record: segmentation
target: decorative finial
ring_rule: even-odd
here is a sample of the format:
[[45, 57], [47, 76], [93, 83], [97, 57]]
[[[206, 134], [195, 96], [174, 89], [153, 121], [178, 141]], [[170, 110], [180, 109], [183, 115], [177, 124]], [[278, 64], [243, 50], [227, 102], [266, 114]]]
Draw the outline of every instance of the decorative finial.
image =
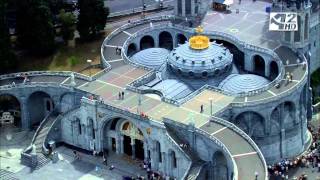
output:
[[193, 49], [197, 50], [201, 50], [205, 49], [209, 47], [210, 42], [208, 37], [204, 35], [202, 35], [200, 34], [204, 32], [204, 31], [203, 27], [199, 26], [195, 29], [195, 33], [196, 31], [197, 35], [191, 37], [189, 41], [189, 46]]
[[199, 26], [195, 29], [196, 33], [200, 34], [203, 33], [204, 30], [202, 26]]

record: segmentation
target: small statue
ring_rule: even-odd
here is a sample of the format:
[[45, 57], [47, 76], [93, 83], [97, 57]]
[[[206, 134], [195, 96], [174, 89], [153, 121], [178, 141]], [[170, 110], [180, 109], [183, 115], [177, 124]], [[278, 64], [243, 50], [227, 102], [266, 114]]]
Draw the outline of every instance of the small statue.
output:
[[71, 86], [75, 86], [76, 85], [74, 73], [72, 72], [70, 76], [70, 84]]

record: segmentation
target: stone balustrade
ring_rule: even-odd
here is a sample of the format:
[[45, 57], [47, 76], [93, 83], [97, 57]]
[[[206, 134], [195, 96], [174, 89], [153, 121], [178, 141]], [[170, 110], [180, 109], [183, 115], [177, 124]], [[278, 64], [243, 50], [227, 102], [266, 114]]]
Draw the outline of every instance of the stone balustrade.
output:
[[90, 77], [76, 72], [68, 71], [29, 71], [27, 72], [23, 72], [8, 74], [2, 75], [0, 76], [0, 80], [3, 80], [8, 79], [21, 77], [22, 78], [25, 76], [29, 77], [32, 76], [59, 76], [70, 77], [72, 73], [74, 74], [75, 78], [82, 79], [82, 80], [91, 81], [91, 79]]

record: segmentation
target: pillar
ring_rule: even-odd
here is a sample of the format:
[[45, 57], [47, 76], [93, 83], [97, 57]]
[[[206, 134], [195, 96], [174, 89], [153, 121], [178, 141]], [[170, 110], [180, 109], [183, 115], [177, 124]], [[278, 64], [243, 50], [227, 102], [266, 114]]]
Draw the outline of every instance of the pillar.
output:
[[167, 164], [168, 162], [167, 153], [163, 152], [162, 153], [162, 169], [165, 174], [168, 174], [168, 169], [167, 171], [168, 165]]
[[286, 141], [285, 133], [285, 129], [281, 129], [281, 136], [280, 134], [281, 138], [281, 143], [280, 141], [281, 145], [281, 158], [287, 157], [286, 156], [286, 143], [285, 139]]
[[52, 98], [52, 102], [54, 105], [53, 109], [56, 109], [59, 113], [61, 111], [60, 102], [60, 96], [56, 95], [55, 94]]
[[119, 134], [117, 134], [116, 137], [116, 153], [118, 154], [122, 154], [124, 152], [123, 149], [123, 136]]
[[158, 35], [154, 37], [153, 35], [152, 37], [154, 40], [154, 46], [155, 48], [159, 47], [159, 40], [160, 42], [159, 37], [160, 34], [156, 34]]
[[136, 155], [135, 151], [136, 153], [135, 143], [135, 139], [131, 138], [131, 142], [132, 154], [132, 159], [135, 159], [136, 157], [135, 153]]
[[270, 67], [271, 60], [267, 61], [266, 59], [265, 62], [265, 75], [266, 77], [270, 77], [270, 70], [271, 72]]
[[30, 128], [30, 118], [28, 110], [27, 102], [27, 98], [25, 97], [21, 97], [20, 103], [21, 109], [21, 123], [22, 129], [27, 130]]
[[186, 8], [185, 10], [186, 5], [185, 1], [187, 0], [181, 0], [182, 2], [182, 12], [181, 16], [184, 17], [186, 16]]
[[265, 129], [264, 127], [265, 131], [265, 135], [269, 135], [269, 134], [271, 131], [271, 116], [272, 110], [270, 114], [269, 112], [266, 116], [264, 125]]
[[144, 145], [143, 143], [144, 149], [144, 160], [147, 160], [148, 158], [148, 148], [149, 150], [148, 146], [148, 142], [147, 144], [146, 140], [144, 140]]
[[244, 70], [251, 71], [252, 73], [253, 69], [253, 60], [250, 54], [249, 53], [245, 53], [244, 56], [245, 56], [244, 59], [245, 59], [244, 62]]

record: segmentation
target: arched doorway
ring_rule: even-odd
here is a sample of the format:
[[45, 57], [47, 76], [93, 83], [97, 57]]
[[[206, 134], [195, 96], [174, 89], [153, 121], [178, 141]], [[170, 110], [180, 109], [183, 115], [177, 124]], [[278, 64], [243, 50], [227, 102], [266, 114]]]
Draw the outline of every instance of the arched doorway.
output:
[[155, 46], [154, 40], [151, 36], [147, 35], [148, 36], [144, 36], [140, 41], [140, 50], [145, 50], [143, 49], [151, 48]]
[[247, 112], [243, 112], [235, 117], [235, 122], [238, 126], [241, 129], [245, 132], [250, 136], [254, 138], [255, 137], [259, 137], [264, 136], [265, 129], [264, 126], [264, 117], [257, 113], [252, 111], [245, 111]]
[[159, 36], [159, 47], [169, 49], [167, 50], [172, 50], [173, 48], [173, 40], [172, 36], [169, 32], [165, 31], [164, 31], [160, 33]]
[[214, 42], [215, 41], [216, 43], [221, 44], [229, 50], [232, 55], [233, 53], [233, 61], [237, 68], [240, 72], [241, 73], [244, 69], [244, 54], [238, 47], [231, 43], [227, 41], [214, 39], [210, 39], [210, 42]]
[[180, 44], [185, 44], [187, 40], [186, 36], [185, 36], [182, 34], [178, 34], [177, 37], [177, 43]]
[[213, 161], [213, 179], [228, 179], [228, 170], [227, 161], [224, 155], [221, 151], [218, 151], [214, 153], [212, 163]]
[[283, 123], [285, 127], [293, 127], [295, 122], [296, 110], [295, 106], [293, 102], [286, 101], [285, 103], [284, 101], [284, 109], [283, 114], [284, 112], [284, 117], [281, 119], [283, 119]]
[[277, 77], [279, 73], [278, 64], [274, 61], [273, 60], [270, 64], [269, 71], [270, 69], [270, 79], [273, 80]]
[[259, 75], [261, 76], [265, 76], [265, 62], [263, 58], [259, 55], [255, 55], [253, 58], [253, 63], [254, 67], [253, 71], [254, 73]]
[[137, 52], [137, 48], [135, 44], [133, 43], [131, 43], [128, 47], [127, 54], [128, 56], [132, 56], [133, 55]]
[[32, 93], [29, 97], [27, 101], [28, 110], [30, 119], [30, 127], [32, 128], [36, 128], [47, 115], [54, 109], [54, 105], [53, 101], [50, 96], [46, 93], [41, 91], [37, 91], [37, 92]]
[[132, 156], [138, 159], [143, 160], [144, 160], [144, 137], [142, 131], [138, 128], [132, 123], [128, 121], [125, 121], [121, 127], [121, 133], [123, 136], [123, 152], [129, 156]]
[[[20, 116], [21, 109], [19, 100], [14, 96], [13, 95], [5, 94], [4, 95], [0, 95], [0, 118], [4, 116], [7, 118], [4, 118], [3, 122], [0, 123], [0, 125], [1, 127], [3, 123], [4, 124], [12, 125], [19, 128], [22, 126], [21, 119], [21, 114]], [[5, 121], [7, 122], [4, 122]]]

